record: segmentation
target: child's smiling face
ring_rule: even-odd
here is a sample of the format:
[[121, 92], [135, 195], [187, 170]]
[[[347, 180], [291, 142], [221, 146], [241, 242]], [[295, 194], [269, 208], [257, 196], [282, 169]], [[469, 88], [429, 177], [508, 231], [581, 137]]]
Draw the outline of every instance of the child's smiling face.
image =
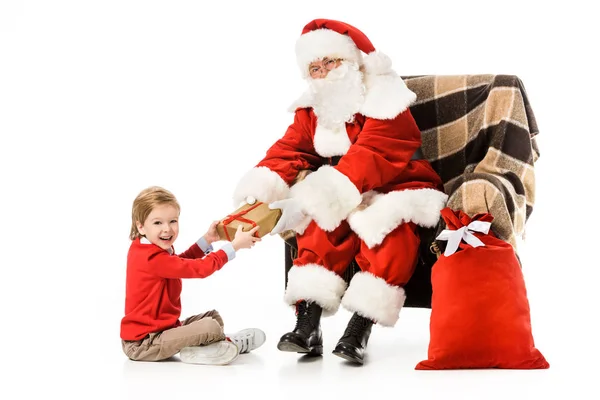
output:
[[171, 204], [162, 204], [154, 208], [143, 223], [137, 222], [137, 227], [140, 234], [145, 236], [149, 241], [165, 250], [169, 250], [172, 246], [178, 236], [179, 230], [178, 222], [179, 216], [179, 209]]

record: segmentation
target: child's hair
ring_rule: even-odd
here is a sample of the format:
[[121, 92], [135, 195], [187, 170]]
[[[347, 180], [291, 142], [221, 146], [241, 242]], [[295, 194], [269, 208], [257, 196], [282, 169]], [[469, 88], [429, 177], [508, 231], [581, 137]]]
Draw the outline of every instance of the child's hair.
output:
[[130, 239], [133, 240], [141, 236], [137, 228], [137, 220], [143, 224], [144, 222], [155, 207], [164, 204], [169, 204], [180, 210], [180, 206], [175, 196], [169, 191], [163, 188], [156, 186], [152, 186], [141, 191], [135, 199], [132, 208], [132, 222], [130, 234]]

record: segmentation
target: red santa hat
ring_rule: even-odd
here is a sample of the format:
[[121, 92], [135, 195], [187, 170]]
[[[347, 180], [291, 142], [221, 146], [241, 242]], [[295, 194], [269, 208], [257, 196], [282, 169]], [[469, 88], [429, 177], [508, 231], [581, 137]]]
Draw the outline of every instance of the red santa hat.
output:
[[[355, 62], [360, 66], [364, 65], [366, 74], [385, 74], [391, 71], [391, 60], [385, 54], [378, 52], [365, 34], [358, 29], [346, 23], [334, 20], [324, 19], [315, 19], [307, 24], [303, 29], [302, 34], [296, 43], [296, 55], [298, 64], [304, 77], [308, 76], [308, 68], [311, 62], [327, 57], [338, 58]], [[361, 52], [366, 54], [364, 59]]]

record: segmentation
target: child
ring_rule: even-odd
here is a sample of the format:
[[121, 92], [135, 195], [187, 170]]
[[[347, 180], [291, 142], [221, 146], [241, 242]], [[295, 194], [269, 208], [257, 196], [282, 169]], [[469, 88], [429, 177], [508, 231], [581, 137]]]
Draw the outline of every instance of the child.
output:
[[125, 315], [121, 323], [122, 350], [133, 361], [157, 361], [166, 359], [178, 353], [183, 362], [199, 364], [222, 365], [230, 363], [241, 353], [246, 353], [261, 346], [265, 340], [265, 333], [258, 329], [246, 329], [232, 335], [224, 335], [222, 316], [214, 310], [199, 314], [180, 321], [181, 307], [180, 296], [182, 288], [181, 278], [205, 278], [222, 268], [228, 261], [232, 260], [239, 249], [250, 248], [261, 239], [253, 236], [258, 227], [244, 233], [240, 227], [231, 243], [226, 243], [220, 250], [212, 252], [211, 242], [219, 240], [216, 228], [217, 222], [213, 222], [204, 236], [183, 253], [175, 255], [173, 245], [179, 234], [178, 222], [180, 211], [179, 203], [172, 193], [160, 187], [151, 187], [142, 191], [133, 202], [130, 239], [133, 241], [128, 253], [126, 287]]

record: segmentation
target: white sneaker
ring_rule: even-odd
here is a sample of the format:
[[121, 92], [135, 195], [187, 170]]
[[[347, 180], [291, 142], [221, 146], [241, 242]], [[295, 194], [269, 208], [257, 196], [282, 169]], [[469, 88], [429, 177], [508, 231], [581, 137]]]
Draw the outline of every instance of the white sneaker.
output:
[[235, 333], [234, 334], [226, 335], [239, 349], [239, 354], [247, 353], [258, 348], [264, 343], [266, 339], [266, 335], [262, 330], [255, 328], [248, 328]]
[[225, 365], [230, 363], [238, 357], [239, 351], [237, 346], [226, 340], [207, 345], [187, 347], [180, 350], [180, 360], [186, 363], [210, 365]]

